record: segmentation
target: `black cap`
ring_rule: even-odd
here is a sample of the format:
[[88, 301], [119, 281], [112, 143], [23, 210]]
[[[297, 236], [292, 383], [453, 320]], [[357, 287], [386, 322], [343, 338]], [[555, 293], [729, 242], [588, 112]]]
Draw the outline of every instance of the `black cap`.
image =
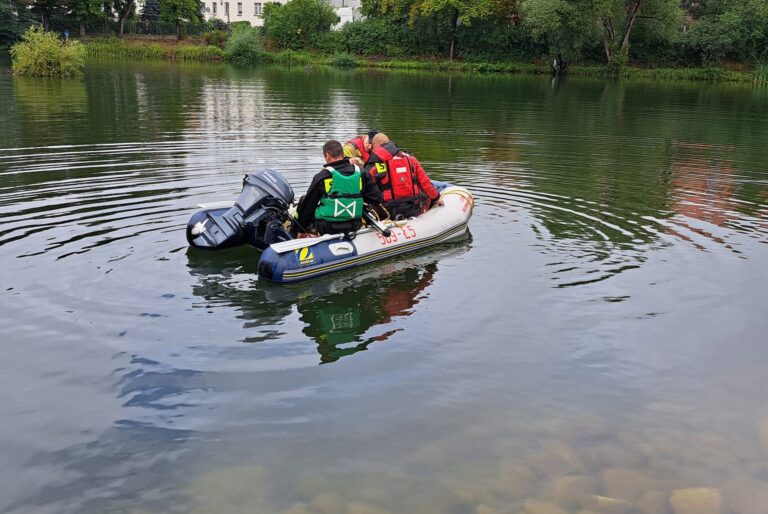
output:
[[377, 129], [373, 128], [371, 128], [367, 134], [370, 140], [372, 140], [375, 136], [375, 135], [379, 133], [379, 132]]

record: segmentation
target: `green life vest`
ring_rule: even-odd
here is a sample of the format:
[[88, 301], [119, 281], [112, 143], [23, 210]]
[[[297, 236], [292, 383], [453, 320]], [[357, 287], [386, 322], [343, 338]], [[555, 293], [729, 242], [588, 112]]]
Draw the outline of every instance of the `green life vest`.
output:
[[331, 178], [325, 179], [324, 184], [325, 191], [315, 211], [315, 219], [331, 222], [340, 222], [358, 219], [362, 217], [363, 200], [362, 195], [362, 176], [360, 168], [355, 165], [355, 172], [347, 177], [328, 165], [325, 169], [330, 172]]

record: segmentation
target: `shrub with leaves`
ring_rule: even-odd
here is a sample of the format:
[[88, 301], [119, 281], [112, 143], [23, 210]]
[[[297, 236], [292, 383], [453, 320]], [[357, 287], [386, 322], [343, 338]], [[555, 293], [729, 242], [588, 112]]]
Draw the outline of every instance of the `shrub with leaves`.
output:
[[266, 58], [259, 36], [258, 30], [254, 28], [247, 28], [234, 31], [227, 42], [224, 49], [224, 55], [226, 60], [235, 64], [251, 64], [264, 61]]
[[218, 47], [222, 49], [224, 48], [227, 41], [229, 35], [226, 31], [220, 30], [212, 30], [202, 34], [203, 39], [206, 45], [210, 45]]
[[358, 60], [351, 54], [346, 52], [338, 52], [340, 53], [333, 54], [330, 59], [330, 65], [341, 68], [350, 68], [357, 67], [359, 64]]
[[24, 33], [21, 41], [11, 47], [12, 69], [15, 74], [29, 76], [64, 77], [81, 75], [85, 62], [85, 48], [77, 41], [62, 42], [55, 33], [45, 31], [36, 27], [32, 27]]
[[264, 11], [264, 25], [267, 36], [281, 48], [296, 50], [311, 48], [315, 47], [321, 35], [329, 32], [331, 28], [339, 19], [330, 3], [326, 0], [291, 0], [283, 5], [275, 3], [268, 4]]

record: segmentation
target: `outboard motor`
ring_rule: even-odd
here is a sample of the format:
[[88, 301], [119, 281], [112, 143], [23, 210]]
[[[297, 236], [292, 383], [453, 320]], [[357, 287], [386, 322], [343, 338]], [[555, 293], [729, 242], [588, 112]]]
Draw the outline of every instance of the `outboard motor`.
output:
[[273, 243], [290, 239], [290, 235], [283, 229], [283, 222], [288, 216], [288, 208], [294, 198], [294, 192], [286, 180], [275, 170], [264, 170], [246, 175], [243, 181], [243, 189], [232, 207], [206, 209], [195, 213], [188, 222], [186, 233], [189, 244], [194, 247], [206, 249], [220, 249], [247, 243], [262, 249]]

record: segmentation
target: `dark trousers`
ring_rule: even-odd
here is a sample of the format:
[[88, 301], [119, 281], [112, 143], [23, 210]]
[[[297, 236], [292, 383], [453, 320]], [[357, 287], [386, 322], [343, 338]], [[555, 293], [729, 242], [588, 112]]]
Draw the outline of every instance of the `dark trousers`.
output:
[[319, 235], [344, 233], [347, 234], [358, 231], [362, 224], [362, 221], [358, 219], [344, 222], [330, 222], [323, 220], [315, 220], [315, 230]]

